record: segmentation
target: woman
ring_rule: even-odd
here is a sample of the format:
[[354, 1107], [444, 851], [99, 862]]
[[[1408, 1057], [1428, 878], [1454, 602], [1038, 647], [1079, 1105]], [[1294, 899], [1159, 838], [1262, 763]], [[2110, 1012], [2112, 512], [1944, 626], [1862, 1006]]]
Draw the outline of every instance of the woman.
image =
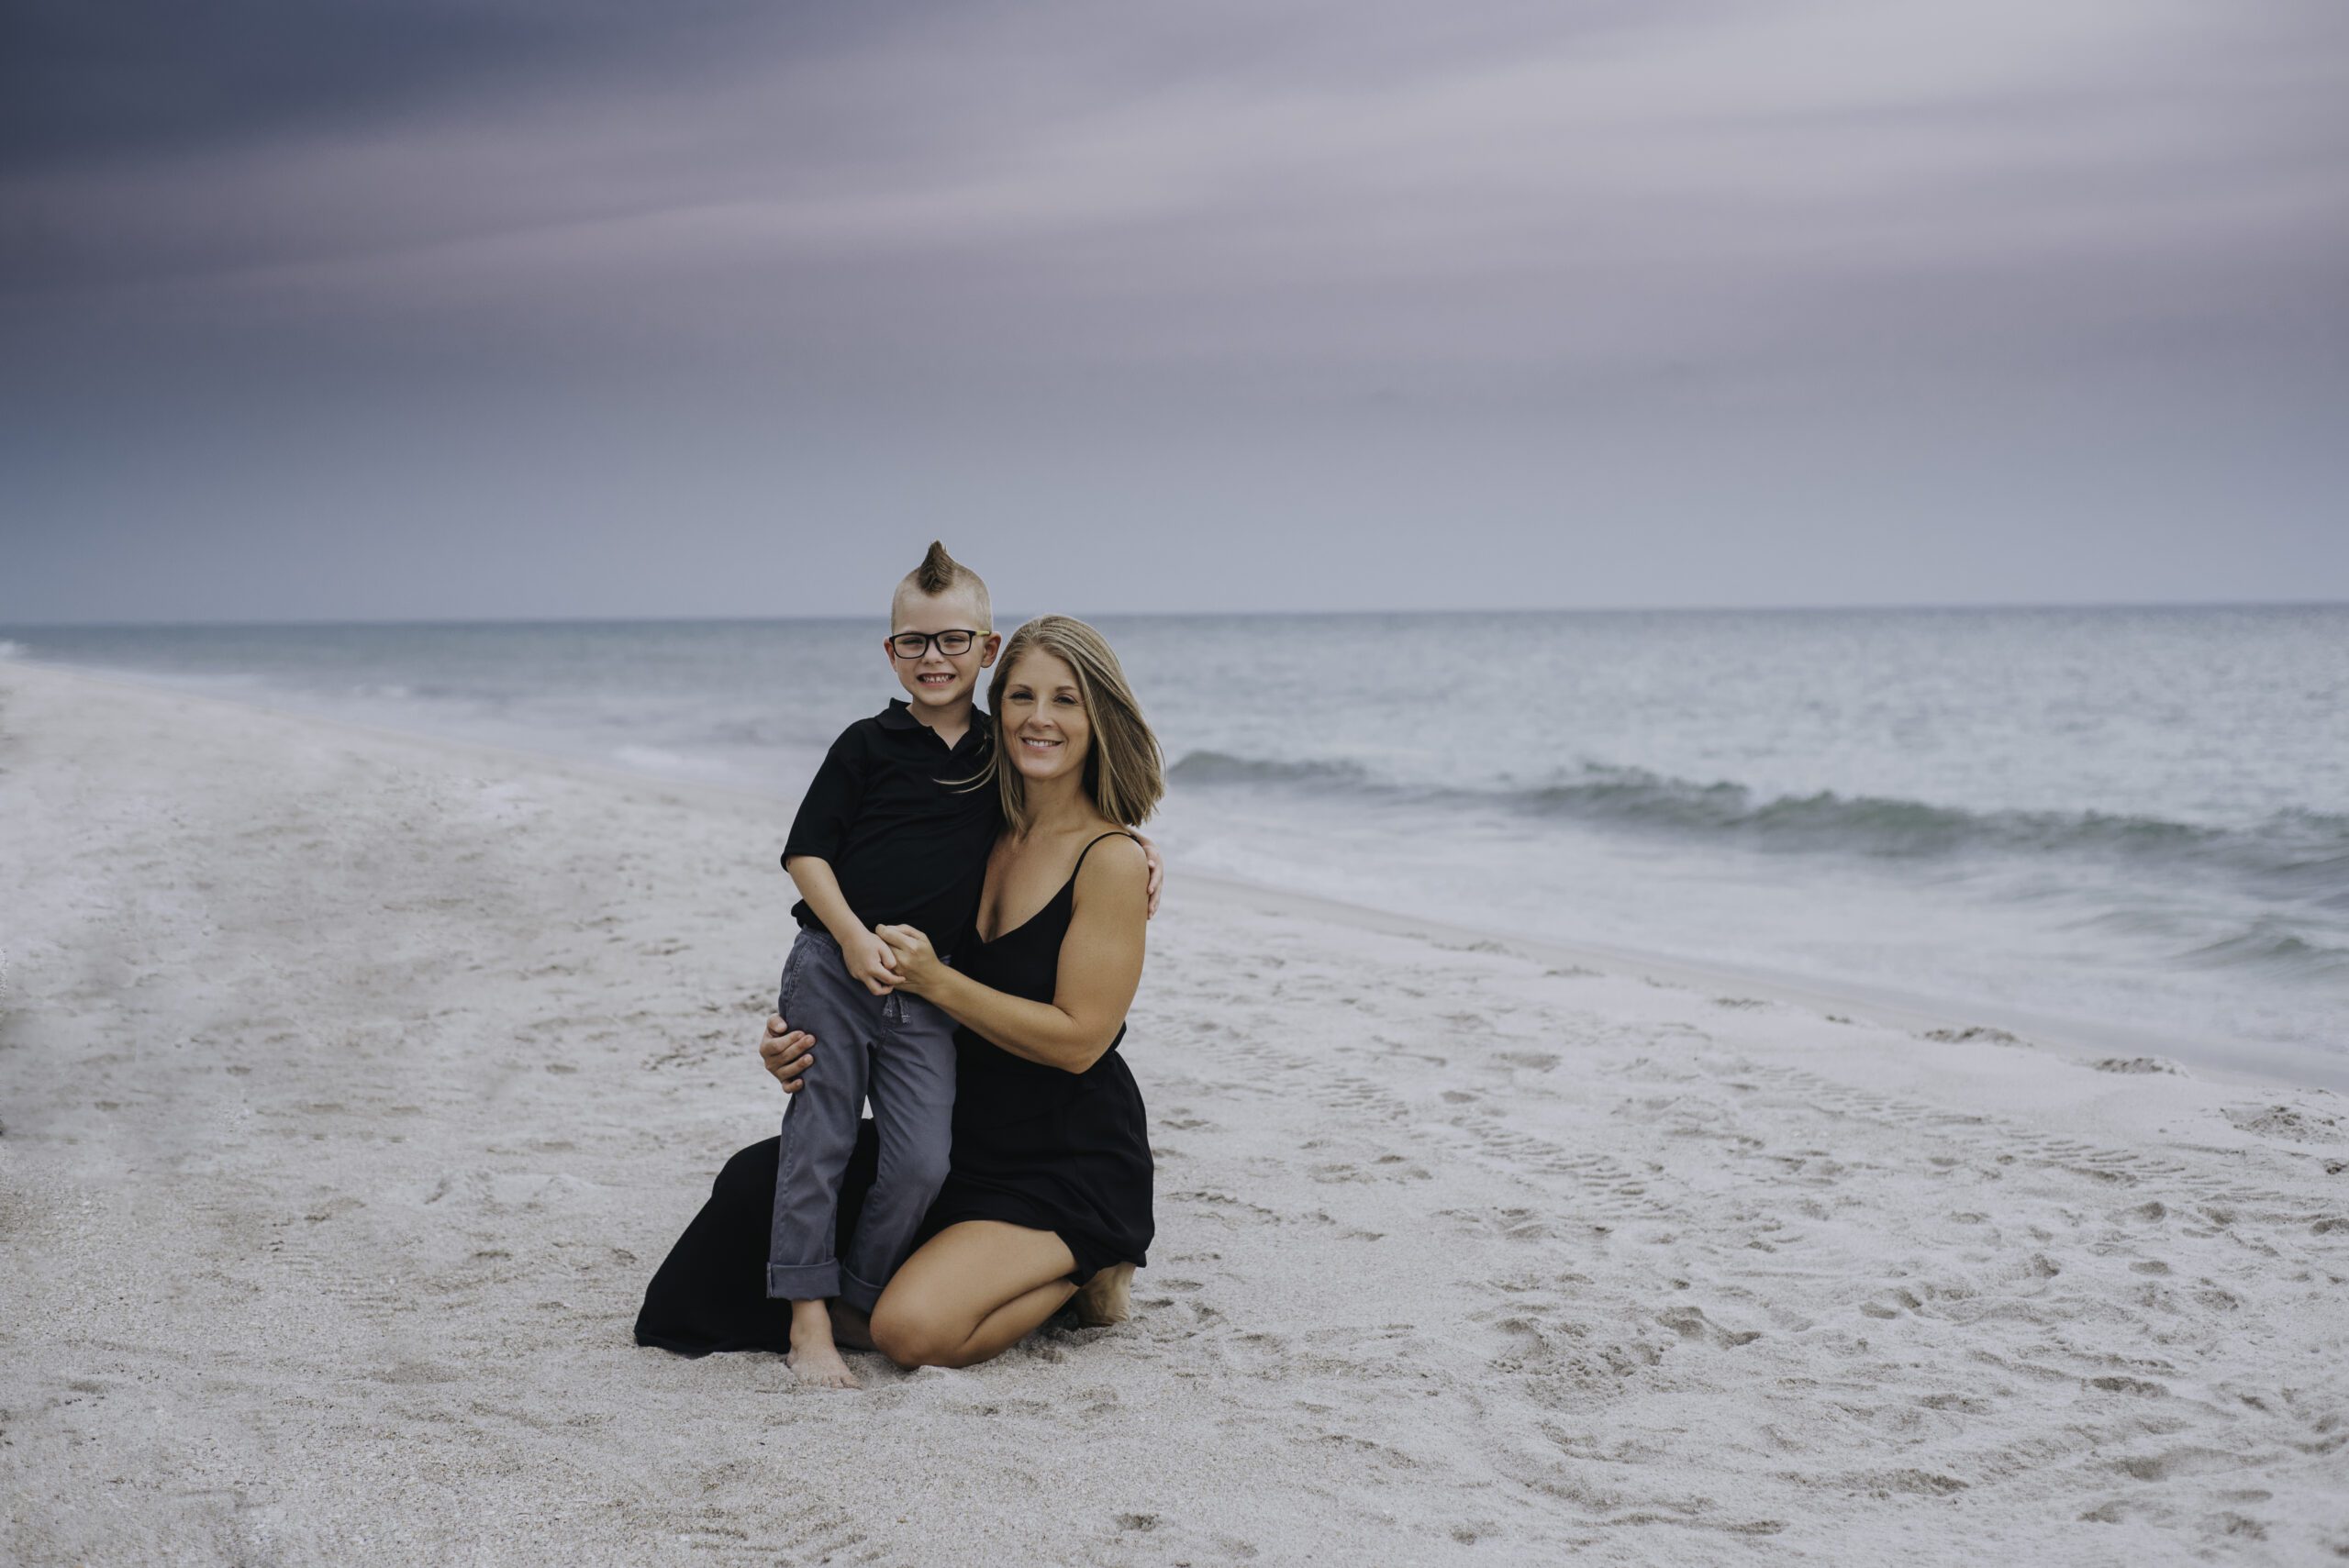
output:
[[[996, 740], [983, 784], [1001, 791], [1006, 826], [991, 854], [971, 943], [949, 969], [918, 929], [882, 926], [907, 990], [957, 1020], [958, 1071], [952, 1171], [924, 1225], [924, 1240], [885, 1288], [868, 1326], [872, 1344], [901, 1366], [968, 1366], [1000, 1353], [1052, 1317], [1083, 1286], [1097, 1320], [1122, 1316], [1124, 1286], [1152, 1238], [1151, 1165], [1141, 1094], [1117, 1049], [1142, 968], [1147, 906], [1145, 854], [1128, 828], [1146, 819], [1163, 792], [1161, 754], [1111, 651], [1093, 628], [1066, 617], [1041, 617], [1012, 635], [988, 694]], [[763, 1276], [777, 1140], [739, 1151], [649, 1289], [637, 1340], [688, 1352], [785, 1346], [788, 1317], [764, 1296]], [[763, 1052], [786, 1089], [807, 1064], [814, 1041], [773, 1032]], [[867, 1149], [844, 1179], [838, 1225], [847, 1232], [874, 1168]]]

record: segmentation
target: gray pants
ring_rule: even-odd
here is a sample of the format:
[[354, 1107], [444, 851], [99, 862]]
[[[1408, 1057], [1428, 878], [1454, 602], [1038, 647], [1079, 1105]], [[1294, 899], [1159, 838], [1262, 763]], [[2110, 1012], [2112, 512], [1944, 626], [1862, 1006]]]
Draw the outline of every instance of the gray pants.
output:
[[[847, 973], [841, 951], [828, 933], [802, 929], [784, 967], [776, 1009], [791, 1028], [814, 1036], [817, 1054], [785, 1108], [777, 1168], [766, 1289], [769, 1298], [809, 1300], [835, 1297], [870, 1312], [888, 1279], [909, 1253], [915, 1233], [948, 1173], [956, 1073], [952, 1019], [919, 998], [896, 994], [877, 997]], [[879, 1168], [845, 1258], [835, 1258], [837, 1197], [869, 1092], [879, 1138]]]

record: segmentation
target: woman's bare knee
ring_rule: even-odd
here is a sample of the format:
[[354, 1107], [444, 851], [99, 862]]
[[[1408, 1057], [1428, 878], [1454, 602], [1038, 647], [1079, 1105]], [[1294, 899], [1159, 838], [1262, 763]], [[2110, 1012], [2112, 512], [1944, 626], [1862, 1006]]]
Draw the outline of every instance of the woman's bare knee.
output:
[[902, 1369], [948, 1365], [968, 1338], [967, 1330], [961, 1330], [914, 1309], [896, 1307], [885, 1296], [871, 1318], [869, 1328], [874, 1348]]
[[918, 1249], [890, 1281], [871, 1316], [870, 1331], [874, 1347], [901, 1368], [967, 1366], [989, 1359], [1032, 1329], [1064, 1301], [1074, 1287], [1059, 1277], [1074, 1267], [1067, 1248], [1054, 1234], [996, 1221], [963, 1221], [949, 1227]]

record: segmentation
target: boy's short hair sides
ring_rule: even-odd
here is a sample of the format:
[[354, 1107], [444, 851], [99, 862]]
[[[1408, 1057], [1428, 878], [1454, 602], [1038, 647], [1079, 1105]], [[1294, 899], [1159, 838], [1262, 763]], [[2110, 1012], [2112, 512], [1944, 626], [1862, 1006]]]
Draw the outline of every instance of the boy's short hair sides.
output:
[[920, 563], [898, 583], [892, 600], [892, 620], [907, 597], [914, 595], [934, 597], [956, 590], [967, 591], [979, 613], [980, 625], [970, 629], [985, 632], [992, 630], [991, 605], [985, 584], [975, 572], [953, 559], [940, 541], [933, 539]]

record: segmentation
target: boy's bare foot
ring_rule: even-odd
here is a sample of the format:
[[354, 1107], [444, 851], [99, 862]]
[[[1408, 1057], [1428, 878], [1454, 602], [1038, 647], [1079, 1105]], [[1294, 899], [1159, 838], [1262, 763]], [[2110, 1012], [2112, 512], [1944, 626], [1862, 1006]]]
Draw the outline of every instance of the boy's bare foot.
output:
[[869, 1313], [836, 1298], [830, 1304], [830, 1319], [835, 1344], [863, 1351], [874, 1351], [877, 1349], [871, 1339]]
[[810, 1386], [854, 1390], [862, 1385], [844, 1362], [834, 1345], [826, 1301], [794, 1301], [787, 1362], [800, 1382]]
[[828, 1342], [820, 1345], [795, 1346], [786, 1353], [786, 1361], [801, 1383], [817, 1387], [852, 1390], [862, 1387], [860, 1382], [846, 1365], [836, 1347]]

